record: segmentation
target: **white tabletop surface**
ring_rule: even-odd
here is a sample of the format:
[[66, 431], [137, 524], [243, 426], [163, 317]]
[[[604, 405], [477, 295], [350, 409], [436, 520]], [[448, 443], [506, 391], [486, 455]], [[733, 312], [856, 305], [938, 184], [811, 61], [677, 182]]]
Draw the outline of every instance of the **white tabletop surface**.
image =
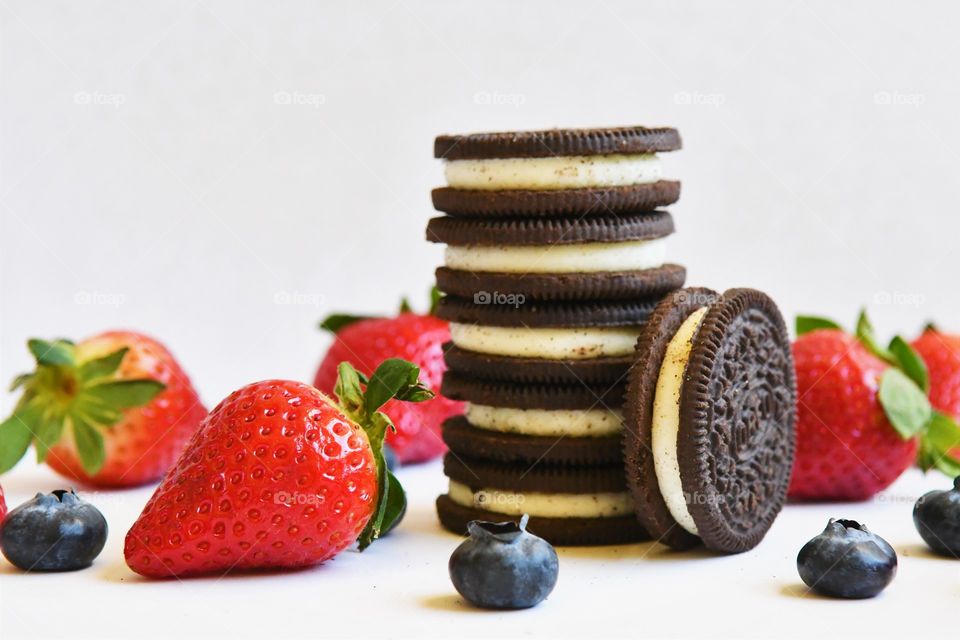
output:
[[[915, 633], [927, 624], [947, 624], [960, 599], [960, 562], [937, 558], [927, 551], [912, 524], [911, 511], [915, 499], [927, 490], [949, 485], [942, 476], [909, 472], [876, 500], [864, 504], [789, 505], [758, 549], [738, 556], [716, 557], [703, 552], [674, 553], [654, 543], [602, 548], [560, 549], [560, 578], [554, 593], [535, 609], [515, 612], [486, 612], [465, 605], [448, 580], [446, 562], [460, 540], [438, 527], [432, 501], [445, 485], [439, 462], [400, 470], [410, 497], [410, 509], [399, 530], [361, 554], [351, 549], [318, 568], [296, 572], [148, 582], [132, 573], [123, 562], [123, 537], [153, 489], [86, 493], [108, 518], [111, 531], [105, 550], [91, 568], [71, 574], [24, 574], [0, 559], [0, 638], [90, 637], [109, 638], [232, 637], [283, 638], [413, 637], [417, 638], [600, 637], [818, 637], [829, 628], [831, 636], [859, 633], [868, 624], [873, 638]], [[820, 531], [830, 516], [855, 518], [886, 538], [900, 555], [899, 575], [885, 593], [871, 601], [834, 601], [808, 594], [795, 571], [795, 556], [805, 541]], [[12, 507], [39, 490], [49, 491], [65, 484], [50, 471], [25, 462], [1, 479]]]

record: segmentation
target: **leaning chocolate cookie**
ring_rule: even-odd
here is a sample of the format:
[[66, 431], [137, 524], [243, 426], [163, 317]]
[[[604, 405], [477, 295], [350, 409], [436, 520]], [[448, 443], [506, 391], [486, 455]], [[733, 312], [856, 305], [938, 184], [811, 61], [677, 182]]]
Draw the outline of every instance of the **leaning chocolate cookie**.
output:
[[717, 552], [734, 553], [750, 550], [760, 542], [784, 504], [794, 456], [796, 387], [789, 337], [779, 310], [766, 294], [752, 289], [731, 289], [721, 295], [707, 289], [681, 289], [667, 296], [650, 315], [637, 343], [637, 359], [630, 373], [626, 397], [624, 443], [627, 476], [639, 519], [652, 537], [678, 549], [701, 544]]

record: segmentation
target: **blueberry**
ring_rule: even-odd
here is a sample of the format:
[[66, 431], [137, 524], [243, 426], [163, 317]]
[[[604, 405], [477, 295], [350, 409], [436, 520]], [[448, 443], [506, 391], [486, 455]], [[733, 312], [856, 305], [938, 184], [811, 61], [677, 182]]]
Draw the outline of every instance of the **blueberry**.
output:
[[960, 475], [954, 481], [954, 489], [943, 491], [931, 491], [920, 498], [915, 505], [913, 515], [915, 525], [922, 538], [937, 554], [960, 559]]
[[390, 471], [395, 471], [398, 465], [398, 460], [397, 456], [395, 452], [392, 448], [387, 445], [383, 445], [383, 453], [385, 461], [387, 466]]
[[837, 520], [831, 519], [823, 532], [806, 543], [798, 554], [797, 565], [800, 576], [811, 589], [823, 595], [841, 598], [869, 598], [877, 595], [893, 580], [897, 569], [897, 555], [893, 548], [882, 538], [870, 532], [867, 527], [851, 520]]
[[469, 537], [453, 553], [449, 562], [450, 577], [457, 591], [468, 601], [478, 607], [497, 609], [519, 609], [533, 607], [547, 597], [556, 584], [558, 576], [558, 557], [554, 549], [548, 542], [526, 531], [528, 516], [524, 514], [519, 523], [508, 522], [500, 523], [473, 521], [468, 524]]
[[107, 535], [107, 523], [100, 511], [77, 496], [74, 491], [57, 490], [47, 495], [39, 493], [32, 499], [9, 512], [0, 529], [0, 549], [5, 557], [14, 565], [26, 571], [70, 571], [88, 567], [103, 549]]

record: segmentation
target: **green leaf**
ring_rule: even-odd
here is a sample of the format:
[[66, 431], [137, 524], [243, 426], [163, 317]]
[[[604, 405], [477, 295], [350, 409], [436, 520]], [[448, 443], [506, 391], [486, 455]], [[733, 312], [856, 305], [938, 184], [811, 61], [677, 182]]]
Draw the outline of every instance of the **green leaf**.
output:
[[929, 421], [926, 435], [926, 439], [933, 445], [936, 451], [943, 452], [948, 452], [960, 446], [960, 428], [951, 416], [935, 411]]
[[356, 322], [374, 318], [371, 316], [364, 316], [345, 314], [332, 314], [326, 318], [320, 323], [319, 328], [330, 332], [336, 334], [345, 327]]
[[74, 365], [73, 345], [68, 341], [60, 339], [50, 342], [39, 339], [30, 339], [28, 342], [28, 348], [34, 356], [38, 364], [54, 366], [63, 365]]
[[104, 428], [108, 428], [118, 423], [124, 417], [123, 409], [118, 407], [107, 405], [101, 400], [88, 394], [83, 393], [76, 397], [72, 404], [72, 410], [78, 413], [87, 421]]
[[435, 393], [431, 390], [425, 387], [419, 385], [414, 387], [410, 387], [401, 390], [395, 395], [398, 400], [410, 402], [420, 402], [429, 400], [435, 398]]
[[34, 378], [35, 374], [31, 372], [32, 373], [26, 373], [20, 374], [14, 378], [8, 390], [12, 392], [22, 387], [28, 383]]
[[873, 327], [868, 318], [865, 310], [862, 310], [857, 320], [856, 335], [862, 344], [872, 353], [879, 358], [892, 364], [897, 364], [896, 359], [892, 353], [880, 344], [875, 335]]
[[35, 430], [34, 445], [38, 462], [43, 462], [49, 453], [49, 449], [61, 439], [65, 424], [64, 416], [52, 411], [48, 410], [41, 413], [37, 421]]
[[34, 437], [37, 421], [42, 412], [40, 404], [31, 402], [22, 407], [18, 407], [10, 417], [0, 424], [0, 474], [5, 473], [14, 467], [24, 455]]
[[879, 400], [889, 421], [902, 438], [906, 440], [915, 436], [922, 431], [932, 415], [932, 409], [926, 396], [923, 392], [907, 375], [897, 368], [888, 368], [880, 378]]
[[413, 309], [410, 303], [408, 298], [405, 296], [401, 299], [401, 303], [399, 309], [399, 314], [408, 313], [412, 313]]
[[888, 350], [895, 358], [900, 369], [910, 378], [925, 392], [929, 392], [929, 376], [926, 364], [916, 351], [900, 336], [896, 336], [891, 340]]
[[820, 329], [831, 329], [844, 330], [841, 326], [832, 320], [821, 317], [798, 315], [795, 321], [796, 335], [799, 336], [812, 331]]
[[84, 382], [88, 382], [113, 375], [118, 369], [129, 348], [125, 347], [105, 356], [87, 361], [81, 364], [77, 373], [78, 377]]
[[361, 384], [367, 380], [348, 362], [341, 362], [338, 366], [338, 376], [334, 391], [341, 405], [349, 416], [362, 424], [365, 418], [363, 414], [363, 392]]
[[390, 358], [382, 362], [371, 376], [364, 395], [364, 404], [367, 412], [371, 414], [377, 410], [389, 400], [395, 397], [406, 400], [410, 400], [414, 398], [427, 399], [423, 392], [431, 393], [419, 383], [419, 367], [407, 361], [397, 358]]
[[150, 379], [134, 379], [106, 382], [88, 387], [83, 390], [82, 395], [98, 400], [107, 406], [113, 408], [125, 409], [139, 407], [146, 405], [162, 392], [166, 387], [163, 383]]
[[952, 477], [960, 476], [960, 463], [955, 454], [960, 446], [960, 426], [949, 416], [935, 411], [927, 425], [927, 429], [922, 439], [918, 462], [922, 469], [927, 470], [935, 468]]
[[99, 472], [103, 465], [106, 456], [103, 436], [79, 414], [75, 413], [70, 415], [75, 444], [83, 467], [87, 474], [94, 475]]
[[388, 492], [384, 510], [379, 524], [378, 537], [383, 531], [388, 531], [403, 514], [406, 509], [406, 494], [401, 484], [394, 474], [388, 470], [387, 477]]
[[376, 507], [372, 516], [358, 538], [359, 550], [363, 551], [375, 540], [379, 537], [387, 506], [390, 500], [391, 484], [390, 478], [391, 474], [387, 468], [381, 451], [375, 451], [375, 457], [378, 475], [378, 491]]
[[430, 291], [430, 306], [428, 311], [429, 315], [434, 315], [441, 299], [443, 295], [437, 285], [433, 285]]

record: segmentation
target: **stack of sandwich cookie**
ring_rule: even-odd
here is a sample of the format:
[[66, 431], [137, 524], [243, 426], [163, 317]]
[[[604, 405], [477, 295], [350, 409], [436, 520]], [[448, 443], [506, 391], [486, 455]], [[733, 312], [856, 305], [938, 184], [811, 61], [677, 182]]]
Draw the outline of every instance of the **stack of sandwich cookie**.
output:
[[465, 414], [446, 421], [443, 437], [450, 449], [446, 465], [451, 490], [437, 501], [442, 524], [462, 534], [469, 519], [517, 519], [525, 512], [531, 516], [530, 530], [556, 544], [599, 544], [632, 541], [646, 537], [632, 513], [632, 498], [622, 471], [623, 392], [640, 329], [663, 296], [684, 285], [685, 268], [666, 262], [666, 238], [675, 231], [671, 215], [656, 208], [677, 201], [679, 182], [662, 180], [657, 152], [679, 149], [680, 141], [675, 129], [630, 128], [441, 136], [436, 140], [435, 155], [446, 160], [447, 187], [433, 191], [434, 206], [448, 215], [429, 221], [427, 239], [446, 244], [445, 265], [437, 270], [438, 287], [446, 294], [437, 307], [437, 315], [451, 322], [451, 344], [447, 346], [443, 395], [467, 402]]
[[667, 296], [650, 316], [637, 345], [637, 359], [629, 375], [624, 438], [626, 471], [639, 519], [653, 538], [679, 550], [700, 544], [724, 554], [750, 550], [760, 542], [784, 504], [794, 456], [796, 387], [790, 342], [780, 311], [767, 295], [753, 289], [732, 289], [721, 295], [707, 289], [682, 289]]

